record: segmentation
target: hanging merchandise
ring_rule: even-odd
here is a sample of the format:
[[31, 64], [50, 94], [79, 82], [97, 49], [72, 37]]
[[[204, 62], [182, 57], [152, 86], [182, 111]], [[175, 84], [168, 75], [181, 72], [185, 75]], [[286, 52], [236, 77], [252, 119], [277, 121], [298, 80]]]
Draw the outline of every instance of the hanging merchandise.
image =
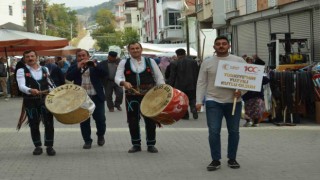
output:
[[314, 76], [313, 74], [312, 80], [314, 84], [314, 88], [316, 97], [316, 101], [320, 101], [320, 74], [315, 74]]
[[312, 81], [312, 73], [305, 71], [286, 71], [280, 72], [274, 71], [270, 71], [270, 88], [272, 92], [272, 114], [273, 122], [277, 125], [295, 125], [296, 123], [300, 123], [300, 116], [314, 113], [314, 107], [315, 97], [313, 92], [310, 93], [310, 89], [314, 89], [314, 85]]

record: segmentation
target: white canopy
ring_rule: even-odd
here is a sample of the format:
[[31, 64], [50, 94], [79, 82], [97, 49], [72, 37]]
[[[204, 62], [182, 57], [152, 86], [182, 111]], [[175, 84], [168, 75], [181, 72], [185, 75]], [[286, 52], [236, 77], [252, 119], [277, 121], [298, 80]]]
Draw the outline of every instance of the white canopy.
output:
[[[169, 57], [175, 55], [175, 51], [180, 48], [184, 49], [187, 51], [186, 43], [172, 44], [157, 44], [145, 43], [141, 43], [143, 49], [143, 53], [141, 54], [146, 54], [150, 55], [152, 54], [158, 56], [167, 56]], [[190, 51], [190, 56], [197, 56], [197, 51], [194, 49], [190, 47], [189, 49]]]

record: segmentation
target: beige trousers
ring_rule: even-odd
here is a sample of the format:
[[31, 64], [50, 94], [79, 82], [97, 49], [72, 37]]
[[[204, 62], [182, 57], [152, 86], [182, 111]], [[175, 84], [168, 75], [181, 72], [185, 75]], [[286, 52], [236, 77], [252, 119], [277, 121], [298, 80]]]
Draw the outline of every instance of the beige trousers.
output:
[[6, 97], [7, 97], [7, 77], [0, 77], [0, 82], [1, 88], [3, 92], [3, 96]]

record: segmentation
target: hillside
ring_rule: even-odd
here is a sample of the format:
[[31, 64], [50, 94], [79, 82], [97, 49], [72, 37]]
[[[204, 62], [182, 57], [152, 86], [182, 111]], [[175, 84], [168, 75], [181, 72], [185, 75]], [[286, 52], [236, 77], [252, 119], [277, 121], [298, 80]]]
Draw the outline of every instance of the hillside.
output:
[[103, 9], [110, 9], [108, 10], [112, 11], [116, 10], [113, 8], [116, 6], [113, 6], [122, 0], [111, 0], [107, 2], [91, 7], [89, 7], [78, 9], [76, 11], [78, 15], [86, 20], [88, 24], [92, 24], [94, 21], [94, 16], [97, 12], [98, 10]]

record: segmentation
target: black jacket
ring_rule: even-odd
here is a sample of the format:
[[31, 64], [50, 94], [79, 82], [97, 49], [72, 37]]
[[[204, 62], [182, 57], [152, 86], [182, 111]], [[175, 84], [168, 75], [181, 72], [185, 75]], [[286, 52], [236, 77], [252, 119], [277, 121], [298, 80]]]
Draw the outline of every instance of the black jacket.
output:
[[199, 71], [199, 67], [196, 60], [195, 62], [192, 58], [187, 56], [183, 58], [172, 62], [171, 64], [170, 62], [170, 75], [169, 79], [168, 84], [180, 90], [185, 91], [196, 90], [197, 80]]

